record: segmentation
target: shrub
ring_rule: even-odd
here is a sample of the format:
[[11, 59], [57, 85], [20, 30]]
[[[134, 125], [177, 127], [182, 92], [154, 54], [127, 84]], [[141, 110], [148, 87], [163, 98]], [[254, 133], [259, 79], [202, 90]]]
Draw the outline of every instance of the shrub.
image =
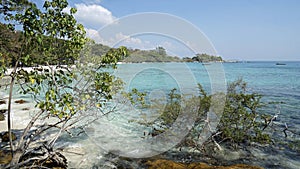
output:
[[229, 140], [235, 143], [244, 143], [250, 141], [261, 143], [267, 143], [271, 142], [269, 134], [263, 133], [262, 127], [264, 123], [262, 119], [264, 115], [258, 112], [258, 108], [263, 107], [261, 100], [261, 95], [254, 93], [248, 93], [246, 89], [247, 89], [247, 84], [240, 79], [228, 85], [227, 96], [224, 111], [217, 130], [221, 133], [218, 137], [218, 141], [225, 140]]
[[[258, 108], [261, 108], [263, 105], [261, 101], [262, 96], [256, 93], [249, 93], [247, 90], [247, 84], [241, 79], [229, 84], [228, 86], [224, 110], [219, 123], [215, 131], [210, 131], [212, 136], [208, 142], [214, 141], [215, 143], [220, 142], [226, 142], [232, 144], [241, 144], [253, 142], [262, 143], [270, 143], [271, 141], [270, 135], [264, 132], [265, 121], [263, 120], [266, 115], [259, 113]], [[184, 98], [178, 93], [176, 89], [171, 90], [166, 101], [165, 107], [161, 111], [159, 117], [151, 123], [146, 124], [152, 128], [149, 135], [152, 136], [156, 136], [158, 131], [163, 132], [172, 126], [172, 125], [177, 118], [184, 106], [196, 106], [192, 104], [197, 104], [198, 110], [196, 120], [194, 125], [190, 132], [186, 137], [178, 146], [191, 146], [200, 148], [201, 144], [198, 139], [205, 125], [205, 120], [211, 107], [212, 95], [207, 94], [203, 88], [199, 83], [198, 87], [199, 91], [199, 95], [188, 98]], [[160, 106], [164, 106], [162, 102]]]

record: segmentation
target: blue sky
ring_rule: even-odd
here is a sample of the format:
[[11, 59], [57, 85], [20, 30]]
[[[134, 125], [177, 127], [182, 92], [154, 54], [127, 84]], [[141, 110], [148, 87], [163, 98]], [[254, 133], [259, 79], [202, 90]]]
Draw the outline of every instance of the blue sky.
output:
[[[87, 29], [89, 33], [98, 30], [103, 26], [119, 18], [129, 15], [145, 12], [155, 12], [166, 13], [174, 15], [184, 19], [193, 24], [202, 31], [214, 46], [219, 55], [226, 59], [251, 60], [300, 60], [300, 1], [296, 0], [84, 0], [69, 0], [70, 6], [79, 8], [76, 17]], [[158, 45], [165, 47], [164, 44], [172, 44], [172, 40], [167, 40], [164, 38], [152, 38], [140, 36], [141, 37], [131, 37], [131, 47], [151, 48]], [[176, 51], [175, 54], [184, 56], [189, 54]], [[144, 46], [134, 45], [135, 42], [144, 43]], [[121, 33], [119, 36], [124, 37], [129, 36]], [[100, 36], [98, 41], [105, 43]], [[171, 53], [172, 49], [165, 48]], [[152, 45], [145, 46], [146, 42]]]

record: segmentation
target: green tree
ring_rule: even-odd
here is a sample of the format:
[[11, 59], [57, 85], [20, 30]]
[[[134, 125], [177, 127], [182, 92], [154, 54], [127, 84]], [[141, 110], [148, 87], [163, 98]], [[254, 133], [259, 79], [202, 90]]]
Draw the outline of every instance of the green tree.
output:
[[205, 54], [195, 54], [197, 55], [192, 58], [193, 61], [204, 62], [219, 62], [223, 61], [222, 57], [218, 56], [216, 56]]
[[220, 122], [218, 127], [218, 131], [220, 134], [218, 140], [228, 140], [234, 143], [243, 143], [250, 142], [269, 143], [271, 140], [269, 134], [263, 132], [263, 128], [261, 127], [265, 125], [263, 118], [264, 119], [265, 114], [259, 112], [259, 110], [263, 105], [261, 101], [261, 95], [254, 93], [247, 93], [247, 85], [241, 78], [228, 86], [228, 90], [226, 102], [223, 115]]
[[[210, 139], [203, 145], [207, 145], [212, 142], [213, 143], [220, 148], [219, 143], [227, 142], [230, 145], [247, 144], [251, 142], [255, 142], [264, 144], [272, 142], [269, 134], [264, 130], [268, 123], [264, 121], [266, 115], [258, 111], [264, 105], [261, 101], [261, 95], [254, 93], [248, 93], [246, 83], [241, 79], [240, 79], [229, 84], [226, 97], [219, 97], [222, 98], [226, 98], [225, 105], [222, 116], [216, 129], [213, 131], [208, 128], [209, 123], [206, 119], [212, 103], [212, 98], [217, 99], [217, 96], [224, 96], [224, 93], [217, 93], [215, 98], [213, 95], [209, 95], [200, 84], [198, 85], [199, 95], [188, 98], [184, 98], [176, 92], [176, 88], [169, 92], [167, 101], [159, 117], [151, 123], [144, 123], [140, 122], [140, 124], [144, 124], [153, 128], [149, 135], [154, 136], [169, 129], [177, 118], [181, 111], [182, 110], [189, 110], [185, 107], [198, 107], [195, 123], [189, 134], [182, 141], [178, 146], [182, 147], [184, 146], [196, 148], [200, 150], [203, 150], [202, 142], [199, 142], [199, 138], [204, 130], [210, 130], [207, 132], [211, 133]], [[164, 103], [159, 107], [163, 107]]]
[[143, 62], [177, 62], [181, 61], [180, 58], [167, 55], [166, 50], [162, 47], [157, 47], [156, 49], [150, 50], [145, 50], [133, 49], [129, 50], [129, 56], [122, 61], [126, 62], [140, 63]]
[[162, 56], [166, 56], [167, 55], [166, 50], [162, 47], [160, 46], [156, 48], [157, 53]]
[[[121, 47], [116, 49], [112, 48], [100, 57], [91, 59], [90, 57], [90, 48], [86, 42], [85, 31], [83, 26], [77, 23], [73, 15], [76, 11], [76, 8], [71, 8], [69, 13], [64, 12], [68, 4], [67, 0], [59, 0], [45, 1], [42, 9], [40, 9], [33, 3], [26, 0], [20, 1], [9, 1], [1, 4], [1, 14], [6, 19], [6, 23], [12, 31], [17, 25], [22, 25], [21, 36], [18, 40], [20, 47], [18, 51], [13, 65], [8, 65], [14, 68], [9, 75], [6, 71], [6, 66], [3, 62], [3, 54], [1, 54], [1, 65], [0, 69], [2, 78], [10, 78], [8, 109], [8, 126], [10, 138], [10, 146], [13, 157], [7, 168], [17, 168], [34, 164], [38, 167], [51, 158], [57, 166], [66, 166], [60, 154], [54, 152], [53, 147], [55, 142], [64, 131], [70, 131], [80, 121], [83, 125], [87, 125], [92, 121], [114, 110], [107, 105], [108, 100], [112, 99], [113, 95], [121, 88], [122, 82], [109, 73], [111, 68], [116, 68], [116, 63], [125, 56], [127, 55], [127, 48]], [[36, 103], [36, 107], [40, 109], [33, 117], [24, 130], [21, 136], [14, 145], [12, 144], [11, 121], [12, 94], [16, 84], [22, 93], [32, 95]], [[48, 136], [46, 142], [43, 143], [38, 139], [41, 134], [47, 134], [51, 130], [56, 130], [58, 132], [53, 136]], [[30, 71], [26, 71], [23, 66], [26, 65], [38, 65], [40, 64], [45, 65], [35, 67]], [[47, 118], [53, 119], [46, 123], [38, 124], [37, 120], [46, 120]], [[7, 48], [8, 53], [14, 49]], [[36, 153], [37, 149], [41, 153]], [[39, 55], [35, 55], [38, 51]]]

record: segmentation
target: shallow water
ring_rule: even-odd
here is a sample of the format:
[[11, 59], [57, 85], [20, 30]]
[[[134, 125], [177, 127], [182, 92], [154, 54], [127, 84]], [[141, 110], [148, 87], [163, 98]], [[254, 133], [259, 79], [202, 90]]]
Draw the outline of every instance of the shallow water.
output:
[[[275, 122], [281, 125], [287, 123], [290, 129], [298, 131], [300, 127], [300, 62], [286, 62], [286, 65], [276, 65], [276, 62], [249, 62], [247, 63], [224, 63], [219, 67], [214, 67], [213, 63], [209, 65], [203, 65], [200, 63], [156, 63], [134, 64], [121, 64], [114, 74], [126, 81], [125, 90], [129, 91], [134, 88], [136, 88], [147, 93], [148, 100], [160, 98], [166, 98], [171, 89], [177, 88], [180, 93], [188, 95], [197, 94], [197, 83], [201, 83], [204, 88], [210, 93], [223, 90], [227, 83], [242, 78], [248, 83], [249, 92], [257, 92], [263, 95], [263, 101], [268, 102], [284, 102], [281, 104], [270, 105], [261, 109], [262, 112], [273, 115], [280, 112], [278, 120]], [[114, 152], [120, 155], [120, 150], [133, 151], [128, 154], [144, 154], [136, 151], [147, 151], [150, 149], [142, 149], [143, 145], [143, 134], [148, 132], [144, 126], [128, 122], [143, 117], [147, 120], [153, 120], [156, 116], [144, 111], [130, 105], [125, 106], [123, 105], [119, 107], [118, 112], [113, 113], [90, 125], [86, 130], [87, 135], [83, 135], [79, 137], [71, 138], [65, 135], [57, 142], [57, 147], [62, 147], [66, 149], [65, 155], [71, 159], [70, 166], [90, 167], [92, 165], [109, 163], [110, 159], [105, 156], [108, 152]], [[299, 161], [298, 155], [288, 150], [277, 150], [275, 151], [254, 149], [252, 152], [257, 158], [253, 164], [260, 165], [269, 168], [297, 168]], [[16, 113], [14, 123], [18, 129], [28, 121], [27, 116], [34, 111], [32, 105], [28, 105], [31, 109], [25, 117], [23, 109], [27, 105], [20, 106], [16, 105], [15, 112], [22, 113], [22, 115]], [[30, 96], [25, 96], [18, 94], [16, 89], [14, 95], [15, 100], [20, 98], [31, 101]], [[7, 92], [2, 92], [0, 96], [7, 96]], [[71, 153], [75, 151], [84, 155], [78, 155]], [[152, 151], [158, 151], [156, 146], [153, 146]], [[282, 135], [275, 133], [277, 137], [282, 137]], [[275, 161], [281, 161], [277, 165]], [[211, 80], [216, 83], [212, 85]], [[224, 79], [221, 78], [224, 74]]]
[[[276, 65], [277, 62], [246, 62], [244, 63], [223, 63], [222, 66], [225, 76], [226, 83], [224, 84], [224, 80], [220, 78], [221, 85], [225, 85], [238, 79], [241, 78], [247, 83], [249, 92], [256, 92], [263, 95], [262, 101], [266, 102], [279, 102], [282, 104], [271, 104], [261, 110], [262, 112], [271, 114], [272, 115], [280, 113], [279, 118], [281, 118], [287, 123], [296, 129], [300, 129], [300, 62], [279, 62], [287, 65]], [[197, 93], [196, 83], [200, 83], [204, 87], [206, 91], [211, 92], [212, 88], [211, 79], [223, 73], [223, 72], [213, 74], [213, 71], [208, 72], [210, 65], [203, 65], [200, 63], [145, 63], [143, 64], [121, 64], [115, 74], [120, 77], [126, 82], [126, 89], [130, 91], [130, 89], [135, 88], [150, 93], [159, 90], [166, 94], [173, 88], [177, 88], [182, 93], [189, 94], [193, 94]]]

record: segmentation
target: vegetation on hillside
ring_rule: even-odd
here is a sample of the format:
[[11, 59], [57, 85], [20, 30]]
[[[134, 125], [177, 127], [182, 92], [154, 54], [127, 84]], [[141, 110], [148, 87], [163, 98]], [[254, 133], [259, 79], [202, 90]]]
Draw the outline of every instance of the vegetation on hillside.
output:
[[188, 57], [184, 57], [182, 60], [185, 62], [199, 62], [203, 63], [212, 62], [222, 62], [224, 61], [221, 56], [215, 56], [204, 53], [200, 54], [197, 54], [193, 57], [192, 58]]
[[[178, 56], [172, 56], [168, 55], [166, 51], [163, 47], [160, 46], [155, 49], [151, 50], [129, 49], [128, 52], [128, 56], [120, 61], [130, 63], [157, 62], [223, 62], [222, 58], [219, 56], [214, 56], [206, 54], [197, 54], [191, 58], [187, 57], [183, 58], [179, 58]], [[68, 41], [64, 39], [57, 38], [54, 40], [45, 35], [40, 35], [42, 40], [43, 46], [51, 46], [54, 50], [48, 51], [52, 58], [47, 58], [43, 52], [43, 49], [37, 48], [32, 49], [30, 56], [30, 60], [35, 60], [30, 62], [18, 62], [24, 66], [30, 66], [45, 65], [45, 58], [47, 59], [46, 61], [51, 65], [57, 65], [74, 64], [75, 58], [70, 57], [66, 57], [64, 50], [64, 46]], [[0, 23], [0, 52], [2, 53], [2, 57], [5, 61], [6, 66], [14, 65], [17, 61], [18, 56], [20, 49], [21, 51], [22, 44], [25, 38], [24, 34], [20, 30], [16, 30], [12, 29], [11, 25]], [[96, 43], [91, 40], [89, 44], [90, 51], [90, 55], [94, 58], [100, 58], [111, 49], [105, 45]]]
[[194, 57], [190, 58], [188, 57], [180, 58], [177, 56], [171, 56], [167, 55], [166, 50], [162, 47], [157, 47], [156, 49], [152, 50], [145, 50], [133, 49], [129, 50], [129, 56], [122, 61], [125, 62], [137, 63], [146, 62], [204, 62], [222, 62], [223, 60], [220, 56], [216, 56], [205, 54], [196, 54]]
[[154, 50], [145, 50], [133, 49], [129, 50], [129, 56], [122, 61], [125, 62], [134, 63], [151, 62], [180, 62], [181, 60], [180, 58], [167, 55], [166, 50], [162, 47], [158, 47]]

